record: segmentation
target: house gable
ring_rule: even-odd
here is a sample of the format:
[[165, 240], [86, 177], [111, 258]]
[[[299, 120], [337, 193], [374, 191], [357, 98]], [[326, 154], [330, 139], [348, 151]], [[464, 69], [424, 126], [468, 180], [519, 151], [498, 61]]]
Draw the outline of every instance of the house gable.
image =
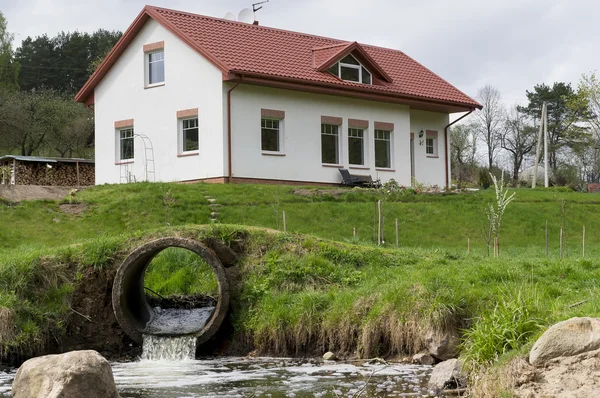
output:
[[[449, 112], [469, 111], [481, 107], [478, 103], [423, 66], [399, 51], [311, 35], [231, 21], [156, 7], [146, 6], [77, 95], [75, 100], [92, 104], [94, 87], [98, 84], [148, 19], [154, 19], [221, 70], [224, 81], [237, 81], [245, 79], [247, 83], [286, 87], [292, 89], [319, 92], [386, 102], [402, 103], [418, 108]], [[373, 73], [378, 84], [366, 85], [355, 82], [342, 80], [329, 73], [324, 73], [321, 69], [336, 62], [336, 57], [350, 52]], [[323, 48], [315, 55], [313, 49]]]

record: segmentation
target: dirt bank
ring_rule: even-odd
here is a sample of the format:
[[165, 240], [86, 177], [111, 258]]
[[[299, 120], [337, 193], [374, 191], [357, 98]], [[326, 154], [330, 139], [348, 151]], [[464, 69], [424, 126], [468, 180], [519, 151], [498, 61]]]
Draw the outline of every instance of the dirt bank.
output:
[[28, 200], [61, 200], [65, 198], [73, 187], [43, 186], [24, 185], [22, 186], [10, 186], [0, 185], [0, 198], [13, 202], [18, 202]]

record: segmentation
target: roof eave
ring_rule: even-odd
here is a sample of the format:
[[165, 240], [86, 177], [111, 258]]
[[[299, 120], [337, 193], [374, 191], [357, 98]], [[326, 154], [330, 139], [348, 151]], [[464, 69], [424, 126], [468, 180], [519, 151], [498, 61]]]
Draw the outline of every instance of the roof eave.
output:
[[451, 113], [456, 113], [476, 110], [481, 109], [481, 105], [470, 103], [464, 103], [453, 101], [437, 100], [429, 98], [414, 96], [407, 94], [400, 94], [380, 91], [371, 89], [367, 87], [341, 86], [334, 83], [322, 82], [300, 79], [260, 74], [255, 72], [237, 71], [232, 71], [224, 81], [241, 81], [246, 83], [293, 90], [333, 95], [338, 95], [362, 99], [384, 102], [389, 102], [409, 105], [412, 109], [430, 110]]

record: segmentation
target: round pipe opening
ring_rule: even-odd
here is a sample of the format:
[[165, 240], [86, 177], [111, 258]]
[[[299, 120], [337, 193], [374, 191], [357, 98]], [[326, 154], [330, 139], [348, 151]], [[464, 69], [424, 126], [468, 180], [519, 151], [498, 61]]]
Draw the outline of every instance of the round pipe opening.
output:
[[170, 237], [156, 240], [143, 245], [134, 250], [124, 261], [119, 268], [115, 277], [113, 285], [112, 297], [113, 309], [118, 322], [124, 330], [133, 340], [141, 345], [144, 333], [165, 335], [166, 333], [158, 331], [147, 330], [148, 323], [158, 317], [154, 309], [148, 304], [144, 283], [145, 273], [150, 263], [159, 253], [168, 248], [179, 248], [186, 249], [200, 256], [211, 268], [216, 278], [218, 286], [218, 295], [216, 305], [211, 317], [204, 326], [197, 329], [187, 329], [179, 333], [167, 334], [171, 335], [180, 335], [196, 336], [198, 345], [202, 344], [215, 335], [225, 318], [229, 304], [229, 287], [223, 265], [216, 255], [209, 249], [199, 242], [190, 239]]

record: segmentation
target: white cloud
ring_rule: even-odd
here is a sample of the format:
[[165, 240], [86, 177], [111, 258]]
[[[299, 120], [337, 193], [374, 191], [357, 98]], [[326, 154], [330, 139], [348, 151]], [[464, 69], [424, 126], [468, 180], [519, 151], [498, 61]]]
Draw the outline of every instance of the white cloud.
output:
[[[525, 91], [542, 82], [550, 84], [556, 81], [572, 82], [575, 87], [580, 74], [594, 70], [600, 63], [600, 54], [594, 49], [594, 40], [600, 36], [600, 24], [595, 20], [600, 11], [600, 3], [592, 0], [556, 0], [550, 3], [542, 0], [508, 0], [498, 1], [464, 0], [451, 1], [443, 0], [359, 0], [271, 0], [257, 15], [262, 25], [270, 26], [399, 49], [431, 69], [468, 94], [474, 95], [479, 87], [489, 83], [500, 89], [506, 102], [525, 102]], [[28, 36], [47, 34], [51, 37], [61, 31], [93, 31], [100, 28], [125, 30], [145, 4], [143, 0], [0, 0], [0, 10], [6, 15], [10, 31], [17, 33], [16, 44]], [[218, 2], [206, 0], [155, 0], [154, 5], [221, 17], [228, 11], [236, 13], [243, 8], [251, 6], [252, 0], [223, 0]]]

